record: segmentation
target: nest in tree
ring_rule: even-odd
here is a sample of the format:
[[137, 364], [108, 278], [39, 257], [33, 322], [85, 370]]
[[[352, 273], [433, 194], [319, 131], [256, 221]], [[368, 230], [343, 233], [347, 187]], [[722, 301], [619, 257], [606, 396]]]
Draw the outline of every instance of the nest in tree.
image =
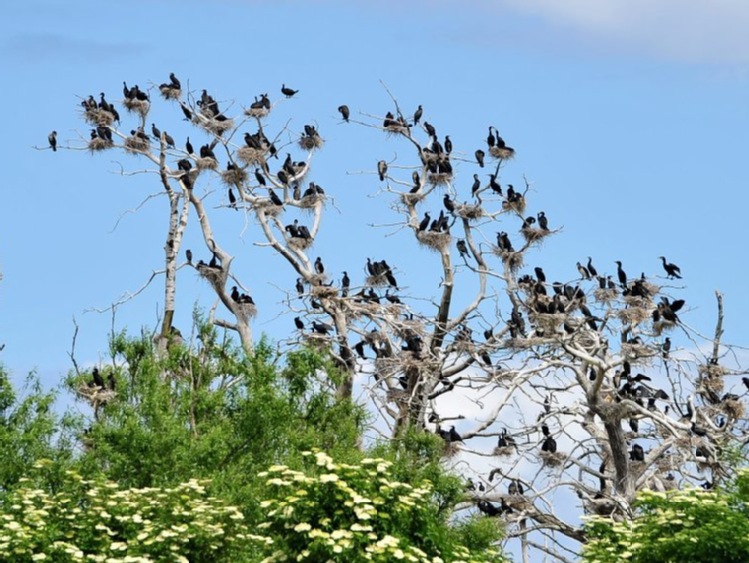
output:
[[502, 201], [502, 206], [503, 210], [510, 211], [514, 211], [521, 215], [525, 214], [526, 204], [526, 200], [522, 195], [518, 195], [517, 198], [512, 201], [506, 200]]
[[621, 353], [630, 361], [632, 361], [657, 355], [659, 353], [655, 349], [645, 344], [633, 343], [623, 343], [621, 346]]
[[243, 169], [235, 168], [231, 170], [226, 170], [221, 173], [221, 177], [224, 183], [228, 185], [239, 185], [243, 183], [247, 180], [248, 176], [247, 172]]
[[236, 308], [238, 313], [248, 318], [255, 318], [257, 314], [257, 309], [255, 304], [251, 303], [236, 303]]
[[106, 139], [99, 137], [90, 140], [88, 144], [88, 149], [92, 152], [104, 150], [110, 148], [114, 146], [113, 142]]
[[591, 513], [602, 516], [610, 516], [617, 510], [618, 506], [614, 500], [607, 498], [595, 498], [597, 499], [592, 499], [585, 503], [585, 507], [588, 512]]
[[419, 192], [415, 193], [405, 193], [401, 194], [401, 198], [402, 202], [406, 205], [414, 205], [421, 201], [426, 196], [422, 193]]
[[535, 228], [526, 225], [520, 229], [521, 233], [528, 243], [532, 243], [541, 241], [547, 236], [551, 234], [550, 230]]
[[446, 442], [443, 449], [443, 457], [451, 458], [455, 456], [459, 453], [461, 449], [458, 442]]
[[291, 237], [288, 241], [288, 246], [293, 249], [298, 250], [305, 250], [312, 246], [313, 242], [312, 238], [295, 237]]
[[456, 206], [455, 213], [458, 216], [465, 219], [474, 220], [481, 218], [485, 215], [483, 208], [480, 204], [464, 204]]
[[698, 367], [698, 373], [704, 378], [717, 378], [725, 376], [728, 372], [728, 370], [722, 366], [718, 364], [700, 364]]
[[196, 267], [199, 274], [215, 287], [224, 287], [226, 280], [226, 275], [223, 269], [218, 267], [212, 267], [206, 264], [199, 264]]
[[284, 207], [283, 205], [275, 205], [272, 201], [263, 199], [264, 200], [260, 200], [253, 204], [253, 208], [259, 211], [262, 211], [265, 215], [269, 216], [274, 217], [278, 215], [283, 211]]
[[389, 285], [385, 272], [382, 273], [368, 276], [365, 281], [365, 285], [376, 287], [384, 287]]
[[534, 316], [535, 324], [546, 332], [551, 333], [557, 332], [567, 318], [567, 314], [561, 313], [550, 314], [544, 313], [535, 313]]
[[244, 111], [244, 114], [249, 117], [260, 118], [266, 117], [270, 113], [270, 109], [263, 107], [258, 107], [254, 108], [250, 107]]
[[515, 153], [514, 149], [507, 147], [503, 147], [495, 146], [489, 148], [489, 152], [490, 156], [499, 159], [503, 159], [508, 160], [513, 158]]
[[653, 322], [653, 331], [655, 336], [659, 336], [665, 331], [673, 329], [676, 325], [676, 323], [661, 318], [660, 320]]
[[304, 135], [299, 140], [299, 145], [301, 149], [310, 151], [315, 149], [322, 148], [324, 141], [319, 135], [316, 134], [312, 136]]
[[105, 404], [116, 396], [116, 392], [113, 390], [95, 385], [89, 385], [86, 383], [82, 383], [76, 390], [77, 394], [86, 400], [95, 408]]
[[596, 301], [603, 303], [609, 303], [613, 301], [617, 298], [618, 293], [616, 289], [604, 289], [600, 288], [595, 290], [593, 294]]
[[110, 126], [114, 122], [115, 118], [111, 112], [98, 108], [93, 108], [91, 109], [87, 109], [84, 113], [84, 119], [90, 124], [98, 126]]
[[514, 446], [504, 446], [502, 447], [495, 447], [493, 451], [493, 455], [497, 456], [506, 457], [511, 456], [514, 452]]
[[330, 298], [338, 296], [338, 288], [332, 286], [322, 285], [313, 285], [310, 290], [310, 295], [314, 297], [323, 298]]
[[126, 109], [131, 112], [139, 115], [145, 119], [150, 109], [150, 102], [146, 100], [139, 100], [134, 98], [132, 99], [127, 99], [123, 100], [123, 104]]
[[427, 173], [427, 181], [431, 184], [435, 186], [445, 184], [447, 184], [452, 177], [452, 173], [446, 172], [439, 173]]
[[518, 271], [523, 265], [524, 261], [522, 252], [503, 250], [495, 246], [494, 249], [494, 254], [500, 257], [502, 261], [513, 273]]
[[233, 119], [229, 119], [219, 120], [205, 117], [207, 119], [198, 119], [197, 124], [214, 134], [220, 137], [225, 132], [233, 128], [234, 127], [234, 123]]
[[651, 318], [651, 311], [652, 310], [640, 307], [630, 307], [618, 310], [617, 314], [620, 320], [624, 323], [635, 325], [643, 322]]
[[304, 339], [306, 344], [320, 351], [326, 350], [329, 348], [331, 340], [330, 336], [322, 334], [312, 331], [303, 334]]
[[130, 152], [136, 153], [143, 152], [148, 152], [150, 144], [149, 141], [137, 136], [128, 136], [125, 140], [125, 148]]
[[243, 146], [236, 151], [236, 157], [244, 163], [249, 165], [258, 164], [262, 165], [265, 161], [265, 151], [253, 148], [247, 146]]
[[218, 164], [217, 160], [212, 157], [201, 157], [196, 160], [197, 169], [201, 170], [210, 169], [215, 170], [218, 168]]
[[168, 85], [163, 85], [159, 87], [161, 95], [167, 100], [179, 100], [181, 96], [181, 89]]
[[653, 306], [652, 301], [648, 298], [628, 295], [623, 297], [623, 301], [630, 307], [642, 309], [652, 310]]
[[702, 384], [708, 391], [718, 395], [723, 392], [724, 388], [724, 381], [722, 377], [718, 376], [713, 377], [709, 376], [703, 376], [701, 379]]
[[297, 203], [300, 208], [307, 209], [313, 209], [319, 202], [323, 201], [325, 197], [324, 194], [316, 193], [303, 196]]
[[721, 402], [721, 407], [726, 414], [732, 419], [737, 420], [743, 418], [745, 412], [745, 408], [743, 402], [739, 400], [733, 399], [727, 399]]
[[394, 121], [388, 125], [384, 128], [388, 134], [397, 135], [407, 135], [409, 131], [409, 127], [402, 123]]
[[417, 239], [421, 244], [434, 250], [440, 251], [449, 247], [451, 239], [451, 235], [446, 232], [425, 231], [417, 231]]
[[404, 390], [395, 388], [391, 388], [387, 390], [386, 396], [388, 403], [392, 403], [398, 405], [404, 405], [408, 403], [409, 398], [409, 394]]
[[564, 461], [566, 457], [565, 453], [559, 452], [551, 452], [543, 451], [539, 454], [542, 461], [542, 464], [546, 467], [559, 467]]
[[309, 282], [312, 288], [325, 285], [324, 284], [328, 281], [328, 277], [324, 274], [315, 274], [311, 276]]

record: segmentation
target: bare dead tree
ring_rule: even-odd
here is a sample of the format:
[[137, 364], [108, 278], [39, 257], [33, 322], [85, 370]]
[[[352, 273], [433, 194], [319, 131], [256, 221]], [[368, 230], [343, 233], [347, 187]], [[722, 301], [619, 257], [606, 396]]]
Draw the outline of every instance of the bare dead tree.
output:
[[[303, 308], [294, 310], [303, 343], [331, 355], [344, 375], [336, 380], [339, 397], [351, 398], [358, 377], [394, 438], [410, 427], [432, 432], [443, 439], [446, 463], [476, 480], [464, 506], [507, 521], [509, 536], [522, 538], [524, 554], [531, 547], [563, 561], [575, 556], [575, 543], [586, 541], [578, 520], [581, 512], [630, 519], [636, 492], [646, 488], [661, 490], [701, 483], [709, 487], [732, 473], [729, 452], [739, 453], [747, 438], [744, 395], [725, 389], [731, 377], [743, 373], [738, 363], [728, 368], [729, 347], [722, 342], [723, 302], [719, 293], [715, 336], [706, 338], [683, 322], [684, 304], [660, 276], [627, 277], [620, 263], [616, 283], [611, 276], [578, 262], [578, 278], [550, 282], [541, 266], [527, 272], [528, 257], [556, 233], [543, 211], [529, 213], [531, 194], [529, 182], [517, 189], [503, 181], [515, 152], [491, 125], [487, 139], [463, 152], [453, 150], [451, 139], [438, 137], [435, 125], [406, 118], [396, 99], [385, 115], [367, 114], [347, 122], [366, 127], [413, 153], [408, 162], [380, 160], [372, 175], [397, 218], [396, 227], [410, 231], [415, 244], [433, 251], [436, 295], [407, 295], [400, 289], [394, 268], [384, 260], [366, 258], [367, 277], [361, 286], [333, 286], [320, 258], [311, 260], [310, 249], [321, 228], [329, 194], [306, 178], [313, 156], [325, 143], [314, 125], [295, 133], [288, 125], [273, 135], [265, 123], [274, 107], [267, 93], [258, 96], [248, 108], [230, 117], [204, 89], [199, 96], [162, 86], [161, 94], [212, 140], [197, 151], [177, 148], [165, 132], [151, 137], [144, 130], [152, 99], [126, 89], [123, 104], [141, 123], [128, 134], [119, 130], [113, 113], [90, 98], [84, 102], [83, 118], [94, 127], [89, 150], [122, 150], [141, 156], [155, 166], [170, 203], [165, 260], [165, 316], [160, 335], [169, 337], [176, 300], [177, 259], [192, 208], [212, 261], [187, 262], [208, 282], [233, 319], [215, 319], [216, 324], [236, 331], [247, 354], [253, 351], [251, 323], [257, 311], [251, 297], [229, 286], [234, 258], [218, 242], [209, 218], [224, 220], [223, 209], [209, 211], [198, 191], [203, 177], [219, 177], [230, 192], [228, 209], [239, 207], [258, 221], [257, 242], [282, 256], [298, 277], [297, 287], [286, 295], [302, 298]], [[476, 170], [470, 195], [459, 193], [457, 167]], [[310, 223], [281, 221], [292, 210], [308, 211]], [[491, 172], [488, 185], [477, 174], [486, 165]], [[681, 337], [688, 347], [671, 346], [671, 335]], [[284, 137], [288, 157], [276, 161]], [[434, 306], [424, 311], [424, 298]]]

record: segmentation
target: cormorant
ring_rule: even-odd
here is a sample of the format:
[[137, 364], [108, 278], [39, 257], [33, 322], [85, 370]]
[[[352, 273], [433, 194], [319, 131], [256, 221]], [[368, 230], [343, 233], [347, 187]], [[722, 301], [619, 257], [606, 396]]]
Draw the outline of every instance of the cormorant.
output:
[[490, 148], [494, 147], [496, 143], [496, 138], [493, 133], [493, 127], [489, 125], [489, 134], [487, 137], [487, 143], [489, 147]]
[[418, 230], [421, 231], [425, 231], [429, 225], [430, 221], [430, 217], [429, 212], [425, 212], [424, 218], [422, 220], [419, 225]]
[[448, 194], [444, 194], [443, 203], [444, 203], [444, 207], [451, 213], [455, 211], [455, 203], [451, 200], [449, 195]]
[[317, 257], [314, 263], [314, 267], [316, 272], [319, 274], [323, 274], [325, 269], [321, 259], [321, 257]]
[[342, 287], [344, 290], [348, 290], [350, 286], [350, 279], [346, 271], [343, 271], [343, 276], [341, 282]]
[[166, 145], [170, 148], [175, 148], [175, 142], [173, 138], [165, 131], [163, 132]]
[[483, 150], [479, 149], [475, 151], [475, 157], [477, 162], [482, 169], [484, 167], [484, 163], [485, 153]]
[[312, 321], [312, 327], [314, 331], [320, 334], [327, 335], [330, 330], [332, 330], [331, 326], [325, 323], [314, 321]]
[[388, 167], [386, 162], [384, 160], [380, 160], [377, 165], [377, 168], [380, 181], [384, 181], [387, 170]]
[[542, 230], [547, 231], [549, 230], [548, 225], [548, 220], [545, 215], [545, 211], [541, 211], [537, 213], [538, 222], [539, 226]]
[[542, 451], [547, 452], [552, 454], [557, 452], [557, 445], [556, 441], [552, 436], [548, 435], [544, 440], [542, 444]]
[[592, 258], [588, 256], [587, 269], [591, 277], [595, 277], [598, 275], [597, 271], [593, 265], [592, 262]]
[[471, 190], [472, 196], [475, 197], [477, 193], [481, 186], [481, 182], [479, 177], [477, 173], [473, 175], [474, 181]]
[[237, 201], [232, 189], [230, 187], [228, 190], [228, 196], [230, 204], [231, 207], [236, 208], [236, 203]]
[[581, 278], [587, 280], [591, 278], [591, 275], [588, 269], [579, 262], [577, 262], [576, 265], [577, 269], [581, 276]]
[[644, 450], [641, 445], [634, 443], [632, 449], [630, 452], [630, 460], [637, 462], [643, 462], [645, 458], [644, 454]]
[[457, 248], [461, 256], [467, 256], [470, 254], [469, 253], [466, 242], [462, 239], [458, 239], [457, 242]]
[[534, 270], [535, 273], [538, 281], [542, 283], [546, 282], [546, 277], [544, 272], [542, 268], [540, 267], [535, 267]]
[[338, 107], [338, 110], [341, 114], [344, 121], [348, 122], [349, 120], [350, 115], [350, 111], [347, 105], [342, 105]]
[[522, 484], [518, 479], [513, 479], [508, 487], [508, 494], [513, 495], [524, 495], [524, 489]]
[[417, 109], [414, 114], [413, 121], [414, 125], [418, 124], [423, 114], [423, 110], [422, 105], [418, 105]]
[[302, 330], [304, 329], [304, 324], [299, 317], [295, 317], [294, 320], [295, 325], [297, 329], [301, 331]]
[[671, 347], [671, 341], [669, 337], [666, 337], [661, 347], [662, 351], [663, 358], [666, 359], [668, 358]]
[[103, 388], [106, 386], [104, 380], [99, 371], [98, 367], [94, 367], [92, 371], [93, 383], [93, 385], [98, 387]]
[[191, 264], [192, 262], [193, 255], [191, 250], [189, 249], [187, 249], [185, 253], [186, 254], [187, 262]]
[[186, 150], [189, 155], [190, 155], [194, 154], [194, 150], [193, 146], [190, 141], [188, 136], [185, 144]]
[[298, 90], [294, 90], [285, 86], [285, 84], [282, 84], [281, 92], [288, 98], [289, 98], [293, 97], [297, 92], [298, 94]]
[[152, 123], [152, 127], [151, 131], [153, 136], [155, 140], [160, 140], [161, 136], [161, 131], [156, 127], [154, 123]]
[[445, 152], [449, 155], [452, 152], [453, 146], [449, 136], [447, 134], [445, 137], [444, 144], [444, 148]]
[[[256, 168], [254, 172], [255, 177], [260, 186], [261, 185], [265, 186], [266, 182], [264, 177], [260, 170]], [[272, 197], [271, 195], [271, 199], [273, 199]]]
[[48, 140], [49, 144], [53, 151], [54, 152], [56, 152], [57, 148], [57, 141], [56, 137], [57, 133], [56, 131], [52, 131], [48, 136]]
[[669, 279], [675, 278], [682, 279], [682, 277], [680, 274], [680, 268], [676, 265], [672, 263], [668, 263], [663, 255], [659, 257], [662, 261], [663, 267], [666, 272]]
[[617, 267], [617, 274], [619, 282], [622, 288], [626, 289], [627, 285], [627, 276], [622, 267], [622, 261], [616, 261]]
[[425, 121], [423, 125], [429, 136], [436, 139], [436, 129], [432, 125]]
[[169, 76], [171, 83], [172, 87], [176, 89], [181, 89], [181, 84], [173, 72], [171, 72]]
[[501, 196], [502, 194], [502, 190], [500, 185], [496, 180], [496, 174], [490, 174], [489, 177], [490, 177], [490, 181], [489, 185], [492, 190], [493, 191]]

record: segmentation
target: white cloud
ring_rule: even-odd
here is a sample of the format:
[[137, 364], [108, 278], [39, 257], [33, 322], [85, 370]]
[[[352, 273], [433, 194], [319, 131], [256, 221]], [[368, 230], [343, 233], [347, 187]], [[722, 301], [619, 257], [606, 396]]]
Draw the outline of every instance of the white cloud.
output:
[[541, 18], [551, 29], [563, 32], [567, 40], [598, 44], [620, 52], [645, 53], [658, 58], [698, 63], [749, 63], [749, 38], [746, 33], [749, 23], [749, 3], [742, 0], [501, 0], [503, 6], [519, 13]]

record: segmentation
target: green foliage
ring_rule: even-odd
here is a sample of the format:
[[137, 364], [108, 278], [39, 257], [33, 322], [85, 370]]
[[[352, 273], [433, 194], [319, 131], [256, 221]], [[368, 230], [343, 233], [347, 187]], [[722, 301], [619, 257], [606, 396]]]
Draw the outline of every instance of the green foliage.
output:
[[37, 459], [53, 457], [56, 461], [48, 476], [54, 481], [59, 480], [62, 469], [70, 458], [72, 448], [69, 434], [58, 427], [58, 418], [53, 409], [55, 394], [42, 390], [35, 375], [29, 375], [26, 382], [26, 395], [22, 397], [17, 396], [4, 369], [0, 366], [0, 460], [0, 494], [13, 488], [22, 476], [27, 475]]
[[[267, 538], [257, 544], [266, 551], [268, 563], [287, 560], [348, 562], [353, 563], [368, 561], [387, 562], [399, 560], [428, 563], [469, 561], [479, 563], [491, 563], [504, 561], [497, 548], [490, 545], [501, 537], [494, 521], [466, 523], [457, 527], [450, 526], [434, 497], [433, 484], [427, 480], [417, 480], [407, 483], [394, 479], [391, 462], [381, 458], [364, 458], [357, 464], [335, 463], [330, 456], [322, 452], [304, 452], [307, 462], [301, 472], [282, 465], [273, 466], [259, 475], [265, 479], [267, 497], [260, 505], [267, 510], [267, 520], [257, 527]], [[460, 542], [466, 538], [471, 541], [474, 552]]]
[[[53, 494], [35, 486], [31, 479], [23, 479], [20, 487], [4, 499], [0, 521], [0, 560], [20, 563], [45, 560], [60, 561], [104, 561], [108, 563], [132, 561], [204, 561], [223, 562], [250, 561], [255, 550], [253, 538], [244, 522], [244, 516], [238, 508], [230, 506], [207, 494], [205, 483], [194, 480], [169, 488], [123, 489], [111, 481], [90, 481], [73, 472], [67, 472], [61, 490]], [[40, 462], [36, 467], [42, 471], [48, 464]]]
[[702, 489], [692, 489], [662, 493], [648, 491], [640, 493], [636, 505], [638, 513], [633, 522], [614, 522], [609, 519], [595, 517], [588, 520], [586, 529], [591, 541], [584, 547], [584, 560], [590, 563], [611, 563], [625, 561], [636, 563], [660, 563], [694, 561], [705, 563], [736, 563], [749, 561], [749, 470], [740, 472], [734, 485], [728, 490], [706, 491]]

